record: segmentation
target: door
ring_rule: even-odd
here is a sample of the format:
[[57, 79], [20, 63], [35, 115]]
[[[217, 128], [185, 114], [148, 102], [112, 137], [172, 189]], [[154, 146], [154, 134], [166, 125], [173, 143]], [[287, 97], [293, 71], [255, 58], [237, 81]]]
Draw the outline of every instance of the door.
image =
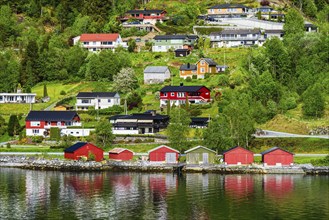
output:
[[166, 163], [176, 163], [176, 153], [166, 153]]
[[203, 153], [203, 164], [208, 164], [209, 162], [209, 154], [207, 153]]

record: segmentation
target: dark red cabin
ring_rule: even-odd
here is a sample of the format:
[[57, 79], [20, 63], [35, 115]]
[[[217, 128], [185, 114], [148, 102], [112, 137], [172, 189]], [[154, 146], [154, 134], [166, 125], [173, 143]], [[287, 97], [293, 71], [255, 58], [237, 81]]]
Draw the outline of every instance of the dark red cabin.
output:
[[131, 151], [127, 149], [121, 148], [115, 148], [109, 151], [109, 159], [115, 160], [119, 160], [124, 161], [132, 160], [133, 158], [134, 153]]
[[228, 165], [238, 165], [249, 164], [253, 163], [254, 159], [254, 153], [246, 149], [239, 146], [237, 146], [223, 152], [224, 162]]
[[103, 160], [104, 156], [104, 151], [96, 146], [90, 143], [84, 142], [77, 142], [77, 143], [68, 148], [67, 147], [64, 151], [64, 156], [66, 159], [70, 159], [77, 160], [81, 158], [83, 156], [88, 158], [90, 155], [91, 154], [95, 155], [95, 161], [99, 161]]
[[149, 160], [155, 162], [175, 163], [177, 163], [179, 154], [179, 151], [164, 145], [162, 145], [153, 149], [148, 152], [149, 156]]
[[272, 148], [267, 150], [261, 153], [262, 157], [262, 161], [264, 164], [265, 165], [292, 165], [293, 163], [293, 153], [287, 151], [279, 148], [280, 147], [274, 147]]

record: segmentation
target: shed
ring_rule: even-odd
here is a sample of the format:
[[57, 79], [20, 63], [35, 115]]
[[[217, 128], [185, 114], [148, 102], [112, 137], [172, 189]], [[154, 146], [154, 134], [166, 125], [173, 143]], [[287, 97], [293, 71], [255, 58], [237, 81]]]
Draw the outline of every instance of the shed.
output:
[[202, 146], [197, 146], [193, 148], [186, 151], [185, 150], [186, 156], [186, 163], [189, 164], [212, 164], [215, 162], [216, 156], [216, 152], [212, 150]]
[[90, 154], [96, 155], [95, 156], [95, 161], [99, 161], [103, 160], [104, 156], [104, 151], [100, 148], [90, 143], [84, 142], [78, 142], [76, 143], [70, 147], [69, 147], [64, 150], [64, 156], [66, 159], [70, 159], [77, 160], [81, 158], [83, 156], [88, 158], [89, 160]]
[[161, 145], [149, 151], [148, 152], [149, 156], [149, 160], [152, 162], [158, 162], [173, 163], [177, 163], [178, 161], [179, 151], [176, 150], [165, 145]]
[[57, 111], [69, 111], [73, 110], [73, 106], [66, 104], [62, 104], [64, 105], [59, 105], [54, 107], [54, 110]]
[[189, 55], [190, 54], [190, 50], [188, 49], [176, 49], [175, 52], [175, 57], [185, 57]]
[[293, 153], [289, 152], [278, 147], [274, 147], [272, 148], [267, 150], [261, 153], [262, 157], [262, 161], [264, 164], [265, 165], [274, 165], [279, 166], [286, 165], [292, 165], [293, 163]]
[[134, 159], [133, 158], [134, 153], [131, 151], [127, 149], [123, 148], [115, 148], [109, 151], [109, 159], [116, 160], [125, 161]]
[[150, 84], [163, 83], [166, 79], [170, 79], [171, 73], [168, 67], [166, 66], [147, 66], [144, 70], [144, 83], [146, 84]]
[[223, 155], [225, 164], [230, 165], [242, 165], [249, 164], [253, 163], [254, 159], [254, 153], [246, 149], [239, 146], [237, 146], [232, 148], [231, 148], [223, 152]]

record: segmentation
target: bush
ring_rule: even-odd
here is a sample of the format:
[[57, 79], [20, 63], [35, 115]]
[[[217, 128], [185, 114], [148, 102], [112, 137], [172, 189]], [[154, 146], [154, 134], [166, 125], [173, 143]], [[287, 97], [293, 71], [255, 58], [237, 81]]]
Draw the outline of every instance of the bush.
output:
[[63, 89], [60, 93], [60, 95], [66, 95], [66, 93]]
[[59, 128], [55, 127], [51, 127], [50, 130], [50, 139], [52, 140], [56, 140], [57, 142], [60, 138], [60, 132]]
[[6, 145], [6, 146], [8, 149], [11, 148], [11, 144], [8, 142]]
[[193, 75], [192, 78], [193, 79], [197, 79], [197, 75]]
[[91, 161], [95, 161], [96, 159], [95, 153], [94, 155], [92, 152], [89, 152], [88, 155], [88, 160]]
[[32, 136], [31, 138], [33, 143], [42, 143], [43, 139], [44, 140], [43, 136]]
[[191, 77], [187, 77], [185, 80], [187, 81], [185, 82], [191, 82], [192, 81]]
[[229, 84], [229, 77], [226, 75], [219, 75], [218, 85], [219, 84], [221, 86], [228, 86]]
[[210, 77], [210, 73], [205, 73], [204, 78], [204, 79], [208, 79]]
[[138, 139], [135, 139], [134, 143], [142, 143], [143, 142], [142, 139], [136, 138]]
[[123, 107], [122, 107], [118, 105], [114, 105], [113, 107], [105, 108], [106, 109], [92, 110], [88, 110], [88, 112], [86, 112], [90, 115], [94, 115], [93, 116], [98, 114], [101, 115], [112, 115], [119, 114], [123, 112]]

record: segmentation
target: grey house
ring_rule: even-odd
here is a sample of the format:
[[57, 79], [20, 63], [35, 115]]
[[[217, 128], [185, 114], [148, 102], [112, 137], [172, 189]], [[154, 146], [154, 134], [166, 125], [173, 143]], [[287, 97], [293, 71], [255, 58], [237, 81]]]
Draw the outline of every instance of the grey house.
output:
[[169, 68], [166, 66], [147, 66], [144, 70], [144, 84], [148, 84], [163, 83], [166, 79], [170, 79], [170, 75], [171, 75]]

